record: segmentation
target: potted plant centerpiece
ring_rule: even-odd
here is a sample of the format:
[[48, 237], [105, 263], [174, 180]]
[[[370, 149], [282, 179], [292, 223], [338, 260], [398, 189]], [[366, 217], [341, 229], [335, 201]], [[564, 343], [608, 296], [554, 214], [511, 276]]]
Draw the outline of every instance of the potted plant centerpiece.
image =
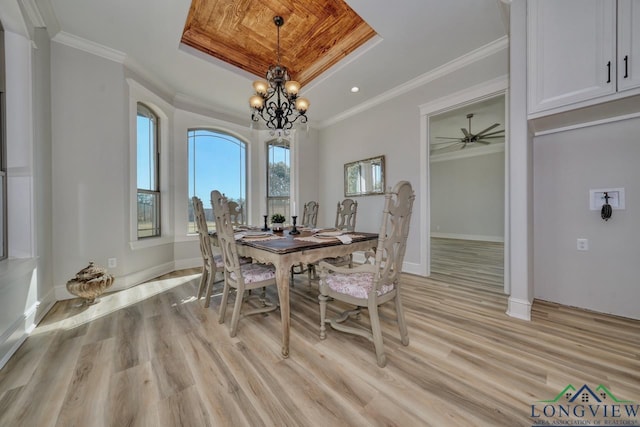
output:
[[284, 227], [285, 218], [283, 214], [277, 213], [276, 213], [271, 216], [272, 227], [273, 231], [282, 231]]

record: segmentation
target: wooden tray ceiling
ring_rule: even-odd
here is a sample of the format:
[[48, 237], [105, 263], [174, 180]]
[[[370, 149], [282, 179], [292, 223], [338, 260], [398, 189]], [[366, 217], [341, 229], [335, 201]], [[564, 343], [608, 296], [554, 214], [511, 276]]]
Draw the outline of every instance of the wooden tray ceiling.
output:
[[305, 1], [283, 0], [192, 0], [181, 41], [185, 44], [262, 78], [269, 67], [277, 62], [277, 28], [272, 20], [275, 15], [283, 16], [285, 22], [280, 31], [281, 62], [289, 71], [292, 78], [304, 85], [314, 79], [375, 35], [375, 31], [365, 22], [342, 0], [309, 0]]

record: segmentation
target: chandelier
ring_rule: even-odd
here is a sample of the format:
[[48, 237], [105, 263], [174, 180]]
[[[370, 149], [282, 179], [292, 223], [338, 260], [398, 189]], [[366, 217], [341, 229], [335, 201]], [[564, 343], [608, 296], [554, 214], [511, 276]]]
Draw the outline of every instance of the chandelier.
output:
[[286, 67], [280, 64], [280, 28], [284, 23], [284, 19], [280, 16], [276, 16], [272, 19], [277, 28], [277, 64], [270, 66], [266, 74], [266, 81], [262, 80], [254, 81], [253, 86], [255, 93], [249, 101], [252, 112], [251, 116], [252, 122], [258, 122], [261, 118], [268, 128], [272, 129], [272, 134], [287, 135], [295, 122], [299, 120], [301, 124], [307, 122], [306, 112], [309, 106], [309, 100], [303, 97], [297, 97], [300, 89], [300, 83], [291, 79]]

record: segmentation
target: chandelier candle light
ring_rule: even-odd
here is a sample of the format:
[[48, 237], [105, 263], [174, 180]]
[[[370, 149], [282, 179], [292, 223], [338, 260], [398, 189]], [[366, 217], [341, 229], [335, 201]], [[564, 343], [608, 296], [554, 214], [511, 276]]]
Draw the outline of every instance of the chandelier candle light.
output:
[[295, 122], [299, 119], [301, 124], [307, 122], [306, 112], [310, 104], [307, 98], [297, 96], [300, 89], [300, 83], [291, 79], [287, 70], [280, 62], [280, 28], [284, 23], [284, 19], [280, 16], [275, 16], [273, 20], [277, 28], [277, 64], [270, 66], [266, 74], [266, 81], [262, 80], [254, 81], [253, 86], [255, 93], [249, 101], [252, 112], [251, 118], [253, 123], [262, 119], [273, 135], [278, 134], [278, 136], [287, 135]]

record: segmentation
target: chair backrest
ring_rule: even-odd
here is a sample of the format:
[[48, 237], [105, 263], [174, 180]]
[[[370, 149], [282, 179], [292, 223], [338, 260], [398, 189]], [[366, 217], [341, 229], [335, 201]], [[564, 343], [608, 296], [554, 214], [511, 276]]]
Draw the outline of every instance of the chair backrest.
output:
[[317, 225], [317, 218], [319, 206], [318, 202], [312, 201], [308, 201], [304, 206], [302, 222], [301, 223], [303, 226], [315, 228]]
[[335, 224], [335, 228], [340, 229], [338, 230], [354, 231], [356, 222], [357, 207], [358, 203], [351, 199], [347, 198], [337, 204], [337, 210]]
[[381, 286], [393, 284], [397, 288], [399, 284], [398, 280], [402, 271], [402, 266], [406, 248], [406, 244], [408, 236], [413, 204], [415, 197], [411, 184], [406, 181], [400, 181], [393, 189], [389, 189], [385, 194], [385, 201], [382, 224], [380, 229], [375, 259], [379, 274], [376, 286], [379, 291]]
[[243, 206], [238, 204], [237, 202], [232, 201], [228, 201], [229, 212], [231, 220], [233, 225], [237, 226], [238, 225], [244, 224], [244, 217]]
[[192, 199], [196, 227], [199, 237], [201, 253], [204, 261], [207, 262], [212, 261], [214, 255], [212, 250], [208, 227], [202, 201], [195, 195]]
[[[225, 265], [224, 275], [226, 280], [230, 280], [234, 282], [238, 280], [242, 280], [239, 258], [237, 250], [228, 202], [225, 196], [217, 190], [211, 191], [211, 202], [216, 224], [216, 234]], [[232, 280], [231, 272], [234, 272], [236, 280]]]

